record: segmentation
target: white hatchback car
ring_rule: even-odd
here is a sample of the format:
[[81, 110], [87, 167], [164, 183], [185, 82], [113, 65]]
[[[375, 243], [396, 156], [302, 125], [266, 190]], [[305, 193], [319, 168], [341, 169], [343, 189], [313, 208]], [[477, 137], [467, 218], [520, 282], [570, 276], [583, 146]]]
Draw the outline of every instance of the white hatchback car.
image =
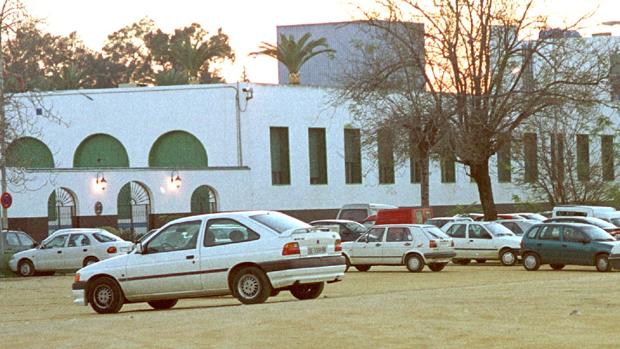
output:
[[412, 272], [420, 272], [426, 264], [433, 271], [441, 271], [455, 255], [453, 240], [434, 225], [402, 224], [390, 224], [388, 225], [378, 225], [371, 228], [367, 234], [363, 235], [355, 241], [343, 243], [343, 253], [347, 259], [347, 265], [353, 266], [360, 271], [367, 271], [374, 265], [405, 265]]
[[124, 303], [146, 302], [155, 309], [167, 309], [173, 307], [179, 298], [218, 296], [231, 294], [245, 304], [262, 303], [282, 290], [288, 290], [298, 299], [316, 299], [322, 292], [325, 282], [339, 282], [344, 276], [346, 264], [341, 252], [341, 244], [337, 233], [315, 228], [299, 220], [278, 212], [264, 211], [248, 211], [211, 214], [181, 218], [167, 224], [135, 248], [131, 253], [81, 268], [76, 274], [72, 289], [75, 304], [89, 305], [98, 313], [114, 313], [119, 311]]
[[460, 264], [468, 264], [473, 258], [479, 263], [483, 263], [487, 260], [499, 260], [503, 265], [510, 266], [515, 264], [519, 255], [521, 238], [499, 223], [491, 222], [458, 222], [446, 224], [443, 229], [454, 241], [456, 254], [457, 254], [453, 262]]
[[9, 262], [10, 269], [22, 276], [33, 276], [36, 272], [47, 273], [63, 270], [76, 270], [84, 266], [128, 252], [132, 249], [133, 243], [126, 241], [115, 235], [103, 229], [85, 228], [59, 229], [43, 241], [38, 247], [17, 253], [12, 256]]

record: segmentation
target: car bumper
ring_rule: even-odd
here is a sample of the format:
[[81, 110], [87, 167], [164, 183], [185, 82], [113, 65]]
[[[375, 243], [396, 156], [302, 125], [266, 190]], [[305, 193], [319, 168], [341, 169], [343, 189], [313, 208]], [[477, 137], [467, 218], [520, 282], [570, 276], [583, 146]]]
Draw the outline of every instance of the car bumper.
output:
[[298, 283], [333, 282], [343, 280], [346, 267], [346, 259], [342, 256], [331, 256], [327, 257], [303, 258], [262, 263], [261, 266], [268, 276], [273, 288], [279, 288], [286, 287]]
[[76, 282], [72, 284], [73, 303], [77, 305], [83, 305], [83, 306], [87, 305], [86, 294], [85, 292], [86, 282], [80, 281], [81, 282]]
[[16, 272], [17, 272], [17, 259], [11, 259], [8, 264], [11, 271]]
[[427, 262], [437, 263], [438, 262], [448, 262], [453, 258], [456, 256], [456, 252], [452, 251], [450, 252], [434, 252], [426, 253], [425, 252], [424, 257]]
[[614, 269], [616, 269], [620, 270], [620, 254], [611, 254], [608, 258], [609, 261], [611, 265]]

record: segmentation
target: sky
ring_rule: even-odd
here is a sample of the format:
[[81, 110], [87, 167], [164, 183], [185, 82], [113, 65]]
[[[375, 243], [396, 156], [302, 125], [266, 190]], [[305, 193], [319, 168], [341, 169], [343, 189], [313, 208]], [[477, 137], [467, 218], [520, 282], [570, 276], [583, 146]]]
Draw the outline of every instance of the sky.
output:
[[[276, 26], [281, 25], [345, 21], [363, 18], [358, 7], [367, 8], [374, 3], [370, 0], [157, 0], [22, 0], [31, 15], [45, 20], [42, 29], [58, 35], [67, 35], [75, 30], [88, 47], [98, 50], [104, 45], [107, 35], [146, 16], [151, 17], [163, 31], [168, 32], [195, 22], [200, 24], [211, 33], [215, 33], [220, 26], [230, 38], [230, 43], [237, 57], [234, 63], [222, 65], [222, 74], [228, 82], [238, 81], [245, 66], [250, 81], [262, 83], [277, 83], [277, 61], [268, 57], [247, 57], [250, 52], [256, 51], [261, 41], [276, 43]], [[605, 21], [620, 20], [620, 0], [540, 0], [536, 11], [549, 16], [551, 24], [556, 25], [572, 21], [588, 13], [594, 14], [583, 23], [582, 34], [608, 31], [620, 36], [620, 25], [612, 27], [599, 25]]]

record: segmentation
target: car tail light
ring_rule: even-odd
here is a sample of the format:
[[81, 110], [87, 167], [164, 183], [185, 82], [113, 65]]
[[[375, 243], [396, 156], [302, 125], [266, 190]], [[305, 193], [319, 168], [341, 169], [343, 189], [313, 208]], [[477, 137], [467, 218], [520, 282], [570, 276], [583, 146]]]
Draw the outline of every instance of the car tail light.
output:
[[106, 251], [108, 252], [106, 253], [112, 254], [117, 253], [117, 248], [115, 246], [111, 246], [109, 247], [108, 247]]
[[338, 252], [342, 251], [342, 246], [340, 238], [339, 240], [338, 238], [335, 242], [335, 251]]
[[282, 254], [283, 256], [290, 255], [300, 254], [300, 250], [299, 245], [297, 242], [292, 242], [285, 244], [283, 247]]
[[80, 281], [80, 274], [78, 273], [77, 272], [74, 276], [74, 282], [76, 282], [76, 283]]
[[434, 240], [430, 240], [429, 243], [429, 247], [432, 248], [437, 248], [437, 242]]

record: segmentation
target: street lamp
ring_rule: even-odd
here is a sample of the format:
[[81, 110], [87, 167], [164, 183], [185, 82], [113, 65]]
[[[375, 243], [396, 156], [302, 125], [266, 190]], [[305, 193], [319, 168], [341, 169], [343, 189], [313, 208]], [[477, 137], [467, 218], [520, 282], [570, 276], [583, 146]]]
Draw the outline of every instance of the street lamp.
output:
[[96, 184], [101, 191], [105, 191], [107, 187], [107, 180], [106, 180], [104, 175], [102, 172], [98, 172], [96, 176]]
[[[171, 174], [170, 179], [171, 184], [177, 188], [178, 189], [180, 188], [182, 184], [182, 180], [177, 170], [173, 170]], [[176, 177], [175, 175], [176, 172]]]

